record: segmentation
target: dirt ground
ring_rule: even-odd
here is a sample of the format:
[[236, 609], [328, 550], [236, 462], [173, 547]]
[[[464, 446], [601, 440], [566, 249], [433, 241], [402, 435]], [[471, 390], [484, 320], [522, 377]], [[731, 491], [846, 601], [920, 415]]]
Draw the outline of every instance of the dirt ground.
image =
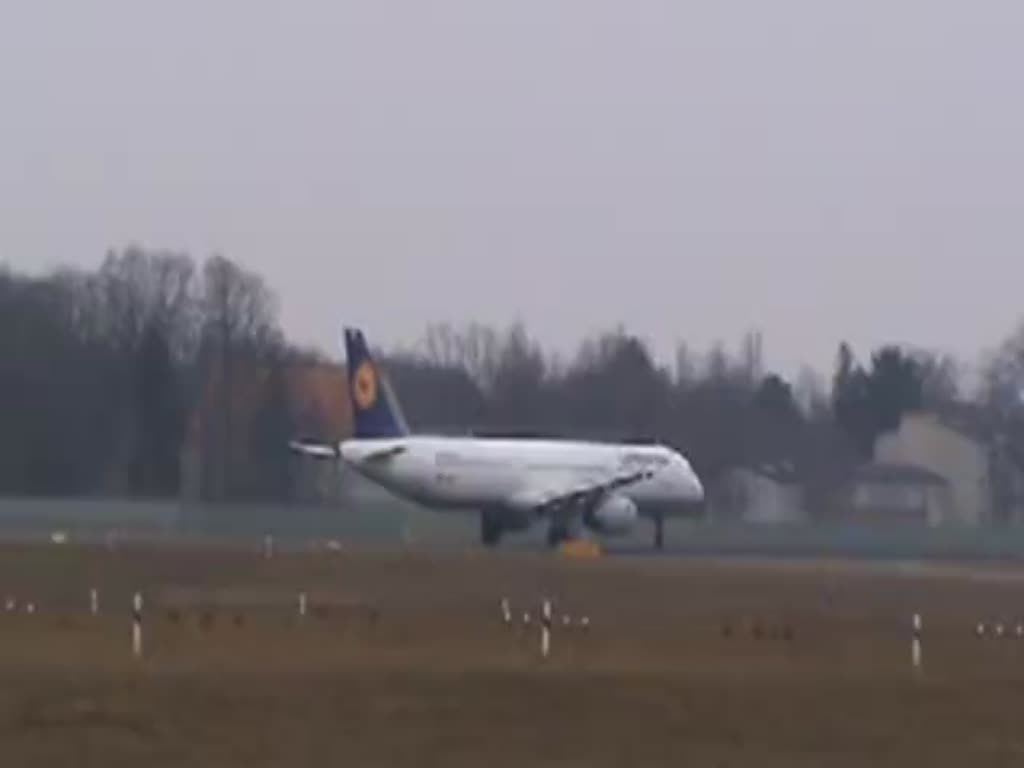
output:
[[[528, 554], [425, 555], [322, 552], [261, 557], [261, 553], [173, 547], [102, 548], [5, 546], [0, 552], [0, 599], [16, 604], [0, 614], [0, 737], [6, 766], [481, 766], [965, 766], [1024, 765], [1024, 637], [1016, 638], [1017, 619], [1024, 621], [1024, 570], [971, 567], [604, 558], [585, 562]], [[555, 601], [551, 656], [539, 658], [538, 607], [544, 595]], [[142, 659], [131, 656], [131, 595], [138, 589], [144, 595]], [[911, 667], [912, 613], [923, 617], [923, 668]], [[514, 617], [512, 627], [502, 620], [501, 598], [508, 598]], [[99, 592], [99, 615], [90, 613], [91, 588]], [[299, 592], [307, 593], [307, 614], [299, 613]]]

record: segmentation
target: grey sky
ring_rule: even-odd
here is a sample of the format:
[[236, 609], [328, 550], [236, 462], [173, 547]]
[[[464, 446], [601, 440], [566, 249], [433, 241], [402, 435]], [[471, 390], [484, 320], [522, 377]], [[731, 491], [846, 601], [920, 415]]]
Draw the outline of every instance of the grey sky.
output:
[[718, 338], [732, 345], [751, 326], [763, 330], [768, 361], [792, 373], [801, 361], [826, 369], [842, 336], [859, 348], [891, 339], [941, 347], [970, 359], [1009, 332], [1023, 311], [1024, 7], [1018, 0], [788, 0], [733, 2], [558, 0], [397, 0], [257, 3], [253, 0], [180, 0], [176, 3], [12, 1], [0, 5], [0, 258], [22, 269], [42, 270], [58, 263], [97, 264], [106, 248], [131, 241], [190, 250], [199, 257], [217, 249], [264, 274], [280, 295], [284, 322], [294, 338], [335, 350], [339, 323], [357, 322], [382, 343], [414, 340], [429, 320], [508, 322], [520, 318], [549, 344], [571, 349], [583, 334], [620, 322], [649, 338], [666, 361], [677, 337], [703, 348]]

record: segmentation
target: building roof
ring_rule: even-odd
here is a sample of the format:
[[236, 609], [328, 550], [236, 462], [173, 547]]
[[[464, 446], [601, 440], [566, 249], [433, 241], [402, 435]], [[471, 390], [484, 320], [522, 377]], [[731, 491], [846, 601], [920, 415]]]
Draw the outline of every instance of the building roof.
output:
[[993, 439], [995, 431], [987, 414], [977, 405], [966, 403], [948, 404], [932, 413], [936, 421], [950, 429], [958, 432], [963, 436], [981, 443], [987, 443]]
[[872, 462], [861, 466], [856, 469], [853, 475], [854, 482], [867, 482], [912, 485], [945, 485], [949, 482], [942, 476], [925, 468], [913, 464]]
[[927, 418], [984, 448], [995, 448], [1012, 464], [1024, 471], [1024, 444], [1021, 440], [1022, 434], [1020, 429], [1012, 424], [995, 422], [991, 414], [979, 405], [971, 403], [959, 403], [945, 405], [940, 410], [911, 412], [905, 415]]

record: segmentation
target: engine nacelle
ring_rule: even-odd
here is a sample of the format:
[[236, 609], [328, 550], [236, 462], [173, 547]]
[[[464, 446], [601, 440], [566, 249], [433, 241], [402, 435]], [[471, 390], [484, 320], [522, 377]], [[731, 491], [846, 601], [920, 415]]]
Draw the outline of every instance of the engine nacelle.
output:
[[621, 495], [613, 495], [603, 500], [584, 515], [584, 523], [592, 530], [609, 535], [623, 534], [630, 531], [640, 516], [636, 504], [630, 499]]

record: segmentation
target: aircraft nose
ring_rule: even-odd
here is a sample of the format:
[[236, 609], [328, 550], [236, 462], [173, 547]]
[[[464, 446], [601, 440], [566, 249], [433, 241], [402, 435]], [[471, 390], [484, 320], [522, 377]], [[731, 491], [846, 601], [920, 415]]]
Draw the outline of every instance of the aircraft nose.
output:
[[688, 494], [693, 502], [703, 502], [705, 498], [705, 491], [702, 483], [689, 461], [680, 456], [681, 469], [683, 469], [684, 481]]
[[694, 501], [703, 502], [705, 498], [705, 493], [703, 485], [700, 479], [695, 472], [691, 468], [689, 473], [694, 495]]
[[676, 454], [676, 465], [680, 471], [677, 482], [681, 483], [685, 489], [684, 492], [687, 497], [689, 502], [696, 504], [702, 504], [705, 499], [705, 488], [691, 465], [682, 454]]

